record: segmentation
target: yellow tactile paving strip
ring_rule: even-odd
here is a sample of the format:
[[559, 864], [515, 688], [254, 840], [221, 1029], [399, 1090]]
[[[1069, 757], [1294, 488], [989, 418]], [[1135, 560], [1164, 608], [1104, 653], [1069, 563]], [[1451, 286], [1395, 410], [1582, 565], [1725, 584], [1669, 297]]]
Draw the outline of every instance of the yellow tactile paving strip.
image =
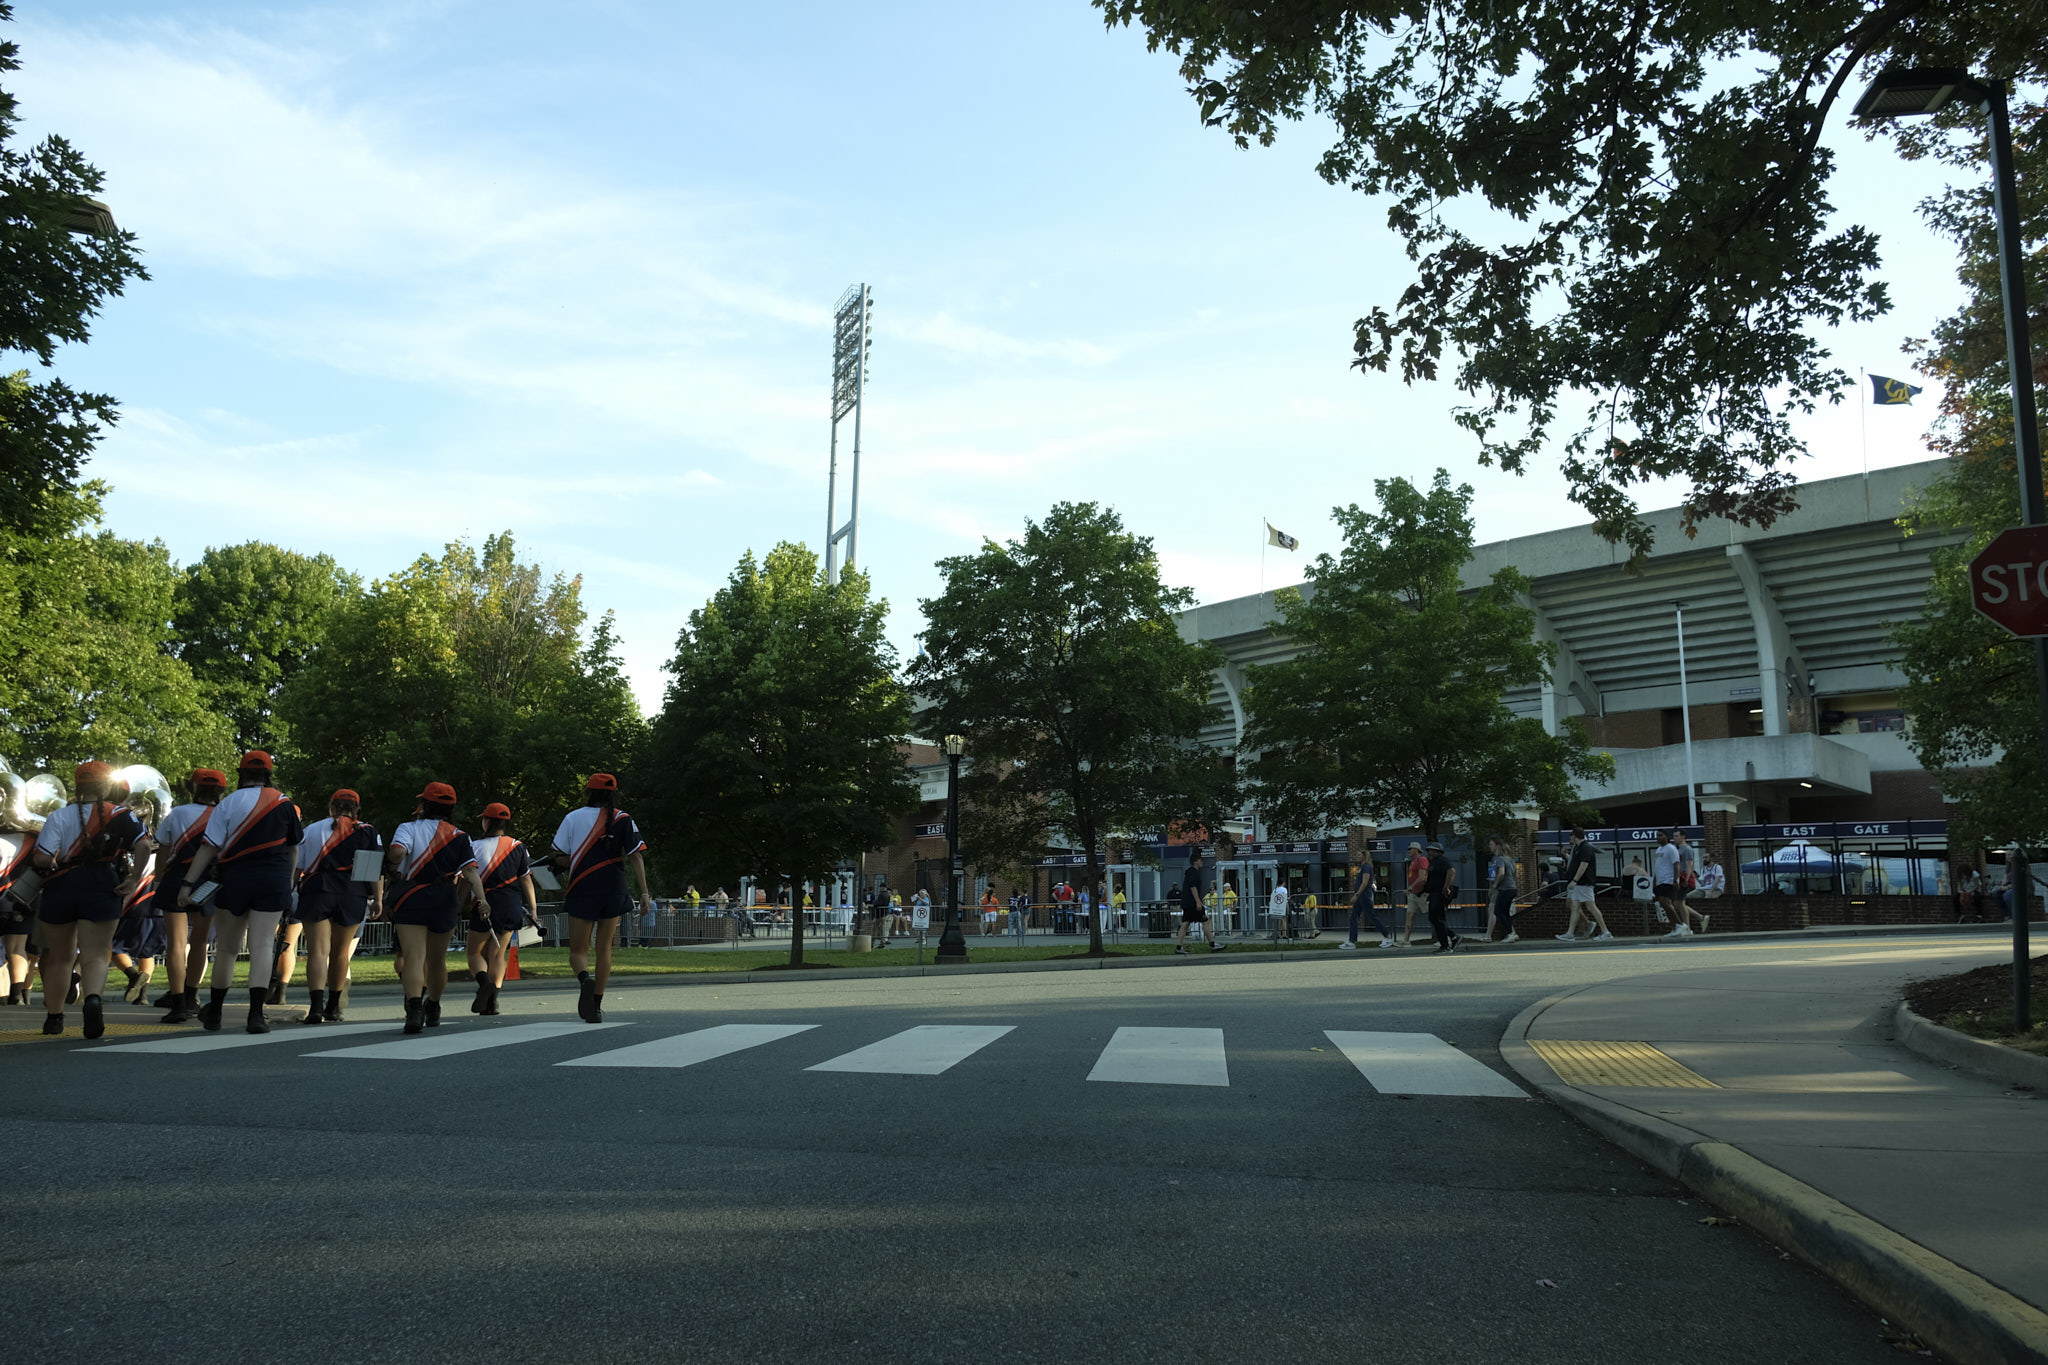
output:
[[1530, 1039], [1529, 1044], [1566, 1083], [1581, 1086], [1714, 1089], [1720, 1087], [1648, 1044], [1636, 1041], [1570, 1041]]
[[[41, 1013], [36, 1016], [38, 1025], [37, 1029], [0, 1032], [0, 1046], [28, 1043], [81, 1043], [86, 1041], [82, 1034], [82, 1021], [73, 1010], [66, 1015], [66, 1031], [60, 1035], [46, 1035], [40, 1032]], [[174, 1025], [108, 1024], [104, 1036], [113, 1037], [188, 1032], [190, 1028]]]

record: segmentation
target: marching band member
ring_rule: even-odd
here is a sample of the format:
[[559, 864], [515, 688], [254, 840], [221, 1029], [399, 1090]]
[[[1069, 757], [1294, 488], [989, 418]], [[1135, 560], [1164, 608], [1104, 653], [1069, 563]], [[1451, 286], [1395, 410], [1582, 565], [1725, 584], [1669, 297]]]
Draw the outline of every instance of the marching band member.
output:
[[[132, 1005], [145, 1003], [156, 960], [166, 950], [164, 919], [155, 904], [154, 858], [137, 864], [135, 884], [126, 900], [113, 937], [110, 960], [129, 980], [123, 999]], [[150, 831], [155, 845], [155, 829], [169, 810], [158, 811], [151, 791], [132, 790], [127, 805]]]
[[16, 899], [10, 894], [19, 876], [30, 867], [38, 836], [35, 831], [8, 829], [0, 832], [0, 947], [4, 947], [7, 987], [4, 1005], [29, 1005], [29, 989], [36, 962], [28, 947], [30, 927], [35, 913], [33, 906]]
[[194, 859], [204, 843], [205, 830], [227, 787], [226, 775], [217, 769], [197, 768], [191, 771], [186, 784], [191, 800], [173, 808], [160, 825], [155, 838], [157, 849], [153, 874], [155, 904], [162, 916], [165, 931], [168, 984], [166, 1024], [182, 1024], [196, 1017], [198, 1009], [196, 984], [205, 970], [207, 940], [212, 924], [211, 904], [184, 906], [179, 893]]
[[144, 1003], [153, 974], [156, 958], [164, 953], [165, 933], [163, 918], [154, 911], [154, 875], [144, 872], [125, 901], [110, 945], [110, 964], [122, 971], [129, 981], [122, 998], [130, 1004]]
[[310, 1006], [299, 1022], [308, 1025], [343, 1021], [342, 992], [357, 936], [366, 917], [384, 918], [383, 881], [359, 882], [352, 878], [357, 853], [382, 849], [383, 843], [375, 827], [357, 818], [361, 800], [354, 790], [343, 788], [331, 794], [328, 817], [307, 826], [300, 848], [297, 919], [307, 930], [307, 982]]
[[191, 909], [193, 892], [212, 870], [218, 878], [218, 892], [213, 896], [216, 940], [209, 1002], [197, 1011], [201, 1024], [209, 1031], [219, 1031], [237, 957], [248, 940], [250, 997], [247, 1033], [270, 1032], [265, 1014], [277, 928], [290, 904], [292, 874], [303, 832], [298, 808], [273, 785], [274, 764], [269, 754], [254, 749], [245, 754], [237, 767], [238, 788], [220, 801], [206, 825], [202, 844], [180, 885], [178, 906]]
[[98, 1038], [104, 1033], [103, 992], [114, 926], [134, 882], [121, 876], [119, 864], [131, 853], [147, 855], [154, 847], [140, 820], [130, 810], [106, 800], [114, 777], [111, 765], [95, 760], [78, 765], [74, 775], [75, 798], [48, 818], [38, 839], [32, 863], [45, 874], [38, 916], [44, 942], [42, 958], [46, 1017], [42, 1032], [53, 1035], [64, 1031], [63, 1010], [74, 958], [78, 960], [86, 1038]]
[[446, 951], [458, 919], [457, 881], [462, 882], [473, 900], [486, 900], [469, 836], [450, 822], [458, 796], [448, 783], [429, 782], [420, 794], [418, 816], [395, 830], [385, 856], [385, 874], [403, 880], [389, 911], [402, 952], [401, 971], [405, 994], [405, 1034], [416, 1034], [440, 1023], [441, 999], [447, 980]]
[[[569, 875], [563, 906], [571, 922], [570, 963], [580, 982], [578, 1015], [588, 1023], [602, 1022], [601, 1000], [609, 978], [617, 919], [633, 910], [623, 866], [630, 861], [640, 889], [640, 907], [646, 915], [654, 912], [644, 864], [645, 843], [630, 816], [617, 808], [617, 780], [612, 774], [595, 773], [586, 782], [586, 805], [565, 815], [553, 840], [554, 859]], [[589, 949], [594, 930], [598, 942], [596, 974], [589, 970]]]
[[538, 923], [537, 898], [529, 872], [531, 855], [524, 844], [510, 835], [511, 812], [502, 802], [487, 805], [479, 817], [484, 836], [472, 841], [485, 900], [473, 903], [466, 941], [469, 951], [469, 965], [478, 988], [472, 1011], [487, 1016], [499, 1015], [498, 996], [504, 982], [512, 940], [520, 928], [529, 923]]

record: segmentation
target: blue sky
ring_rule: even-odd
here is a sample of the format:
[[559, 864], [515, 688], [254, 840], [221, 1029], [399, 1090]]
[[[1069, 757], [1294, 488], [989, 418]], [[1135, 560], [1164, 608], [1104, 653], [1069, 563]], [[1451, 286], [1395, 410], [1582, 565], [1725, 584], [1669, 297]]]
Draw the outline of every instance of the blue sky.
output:
[[[1265, 519], [1300, 538], [1304, 555], [1331, 547], [1330, 506], [1369, 499], [1373, 478], [1447, 468], [1475, 485], [1482, 539], [1584, 522], [1556, 477], [1484, 470], [1449, 417], [1457, 393], [1349, 371], [1351, 321], [1405, 286], [1407, 267], [1376, 206], [1313, 175], [1322, 130], [1291, 128], [1275, 148], [1243, 152], [1199, 125], [1170, 60], [1077, 0], [1008, 6], [471, 2], [347, 5], [18, 0], [24, 132], [62, 131], [102, 168], [118, 220], [139, 234], [153, 278], [113, 303], [59, 372], [120, 396], [125, 416], [92, 467], [115, 486], [107, 524], [191, 560], [209, 545], [257, 537], [325, 553], [374, 578], [449, 540], [512, 529], [527, 555], [582, 577], [592, 610], [615, 609], [642, 702], [657, 705], [676, 630], [749, 548], [823, 539], [831, 303], [856, 280], [876, 291], [875, 371], [866, 414], [862, 559], [894, 609], [893, 638], [914, 650], [917, 599], [936, 590], [933, 560], [1009, 534], [1062, 498], [1107, 501], [1157, 544], [1167, 577], [1211, 601], [1259, 589]], [[1901, 343], [1956, 305], [1951, 256], [1912, 212], [1936, 177], [1837, 127], [1837, 208], [1884, 235], [1895, 314], [1830, 337], [1843, 364], [1910, 378]], [[1920, 460], [1934, 396], [1869, 415], [1872, 466]], [[1810, 478], [1862, 468], [1854, 405], [1815, 417]], [[1301, 555], [1264, 557], [1266, 586], [1298, 578]]]

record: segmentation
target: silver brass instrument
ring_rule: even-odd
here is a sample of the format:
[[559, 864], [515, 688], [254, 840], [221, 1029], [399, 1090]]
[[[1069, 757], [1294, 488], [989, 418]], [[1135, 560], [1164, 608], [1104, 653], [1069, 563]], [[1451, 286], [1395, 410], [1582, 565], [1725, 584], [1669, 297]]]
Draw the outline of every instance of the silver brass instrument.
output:
[[[147, 828], [153, 832], [174, 806], [175, 800], [168, 782], [162, 773], [147, 764], [135, 764], [116, 770], [114, 783], [126, 786], [125, 804], [139, 816]], [[118, 795], [110, 794], [115, 799], [122, 799]]]

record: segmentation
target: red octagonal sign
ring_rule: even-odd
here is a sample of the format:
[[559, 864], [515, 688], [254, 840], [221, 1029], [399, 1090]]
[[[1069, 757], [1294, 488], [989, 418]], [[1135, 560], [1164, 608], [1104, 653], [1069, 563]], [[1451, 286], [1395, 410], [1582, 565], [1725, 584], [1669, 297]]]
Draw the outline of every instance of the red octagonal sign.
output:
[[1970, 564], [1972, 596], [1975, 609], [2018, 637], [2048, 636], [2048, 525], [2008, 529], [1997, 536]]

